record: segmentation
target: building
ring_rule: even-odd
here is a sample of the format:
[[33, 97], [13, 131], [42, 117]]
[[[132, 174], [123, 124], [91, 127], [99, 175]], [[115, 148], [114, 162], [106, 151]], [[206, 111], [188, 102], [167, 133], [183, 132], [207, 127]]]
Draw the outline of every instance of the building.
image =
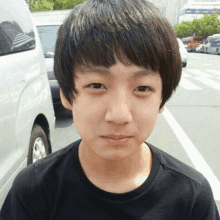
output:
[[[207, 14], [209, 15], [213, 13], [220, 13], [220, 1], [212, 2], [196, 2], [191, 0], [180, 9], [179, 14], [179, 20], [178, 22], [179, 24], [186, 21], [192, 21], [195, 19], [199, 19], [203, 18], [205, 14]], [[220, 15], [219, 18], [220, 20]]]
[[168, 19], [170, 23], [174, 26], [179, 23], [180, 23], [179, 14], [179, 12], [184, 6], [185, 5], [189, 3], [195, 2], [202, 3], [215, 3], [220, 1], [218, 0], [149, 0], [147, 1], [151, 2], [160, 9], [160, 10]]
[[154, 4], [167, 18], [173, 27], [174, 26], [178, 23], [179, 11], [188, 1], [189, 0], [147, 0], [150, 2]]

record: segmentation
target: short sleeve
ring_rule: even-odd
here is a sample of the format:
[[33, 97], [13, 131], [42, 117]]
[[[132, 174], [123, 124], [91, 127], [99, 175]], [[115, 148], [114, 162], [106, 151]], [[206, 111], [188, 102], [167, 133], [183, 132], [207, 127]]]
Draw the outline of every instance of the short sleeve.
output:
[[212, 190], [208, 181], [204, 178], [204, 180], [200, 190], [200, 192], [195, 203], [191, 213], [190, 220], [220, 220], [220, 219], [217, 207], [214, 199]]
[[0, 212], [0, 220], [38, 220], [49, 219], [48, 211], [47, 211], [45, 202], [42, 195], [43, 195], [42, 191], [36, 183], [35, 170], [35, 165], [31, 164], [22, 170], [16, 177], [9, 192], [8, 193]]

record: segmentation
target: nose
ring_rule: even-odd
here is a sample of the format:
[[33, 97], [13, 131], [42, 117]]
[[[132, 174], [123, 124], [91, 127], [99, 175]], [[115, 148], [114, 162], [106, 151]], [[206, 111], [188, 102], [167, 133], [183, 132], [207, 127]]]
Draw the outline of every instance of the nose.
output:
[[124, 96], [126, 95], [116, 95], [116, 97], [112, 100], [109, 103], [108, 109], [106, 114], [105, 119], [106, 121], [115, 123], [116, 124], [125, 124], [131, 121], [132, 120], [132, 116], [130, 110], [129, 100]]

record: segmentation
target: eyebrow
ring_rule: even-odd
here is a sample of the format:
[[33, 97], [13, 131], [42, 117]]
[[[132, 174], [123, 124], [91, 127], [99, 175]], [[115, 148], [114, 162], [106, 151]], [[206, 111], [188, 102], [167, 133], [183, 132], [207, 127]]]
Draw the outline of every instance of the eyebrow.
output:
[[[110, 76], [111, 78], [112, 74], [108, 69], [100, 67], [96, 67], [92, 68], [86, 68], [80, 69], [80, 72], [78, 73], [83, 75], [86, 74], [93, 73], [103, 76]], [[149, 75], [157, 73], [158, 72], [151, 71], [153, 70], [146, 69], [144, 70], [139, 70], [133, 73], [132, 79], [133, 78], [138, 78], [140, 77]]]

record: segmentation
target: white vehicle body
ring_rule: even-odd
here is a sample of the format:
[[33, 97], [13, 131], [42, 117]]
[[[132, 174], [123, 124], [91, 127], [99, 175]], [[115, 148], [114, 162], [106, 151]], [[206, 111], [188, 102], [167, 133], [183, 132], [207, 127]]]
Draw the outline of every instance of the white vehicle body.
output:
[[[186, 4], [180, 9], [179, 14], [179, 24], [181, 24], [183, 22], [190, 22], [194, 20], [195, 19], [199, 19], [203, 18], [205, 13], [209, 14], [214, 13], [219, 13], [220, 11], [220, 1], [216, 2], [190, 2]], [[218, 17], [220, 20], [220, 15]]]
[[220, 54], [220, 38], [211, 43], [210, 47], [208, 49], [208, 53], [212, 54], [216, 54], [216, 55]]
[[[52, 153], [53, 138], [55, 127], [55, 117], [52, 103], [52, 99], [48, 80], [43, 52], [37, 29], [33, 24], [29, 10], [24, 0], [1, 0], [0, 5], [0, 72], [0, 164], [0, 209], [11, 186], [16, 175], [31, 161], [35, 161], [34, 159], [37, 153], [41, 153], [38, 159], [45, 156], [44, 152], [46, 144]], [[42, 132], [46, 136], [42, 137]]]
[[196, 52], [199, 53], [203, 52], [203, 49], [205, 44], [201, 44], [196, 48]]
[[220, 35], [216, 34], [208, 37], [207, 36], [206, 43], [204, 46], [204, 52], [207, 53], [212, 53], [211, 43], [217, 40], [220, 40]]
[[177, 39], [179, 47], [179, 51], [181, 56], [182, 66], [185, 67], [186, 67], [188, 58], [188, 53], [182, 41], [178, 38]]
[[56, 22], [63, 22], [66, 18], [72, 11], [72, 9], [66, 9], [64, 10], [47, 11], [45, 11], [31, 12], [32, 18], [34, 23], [38, 23], [51, 22], [49, 23]]

